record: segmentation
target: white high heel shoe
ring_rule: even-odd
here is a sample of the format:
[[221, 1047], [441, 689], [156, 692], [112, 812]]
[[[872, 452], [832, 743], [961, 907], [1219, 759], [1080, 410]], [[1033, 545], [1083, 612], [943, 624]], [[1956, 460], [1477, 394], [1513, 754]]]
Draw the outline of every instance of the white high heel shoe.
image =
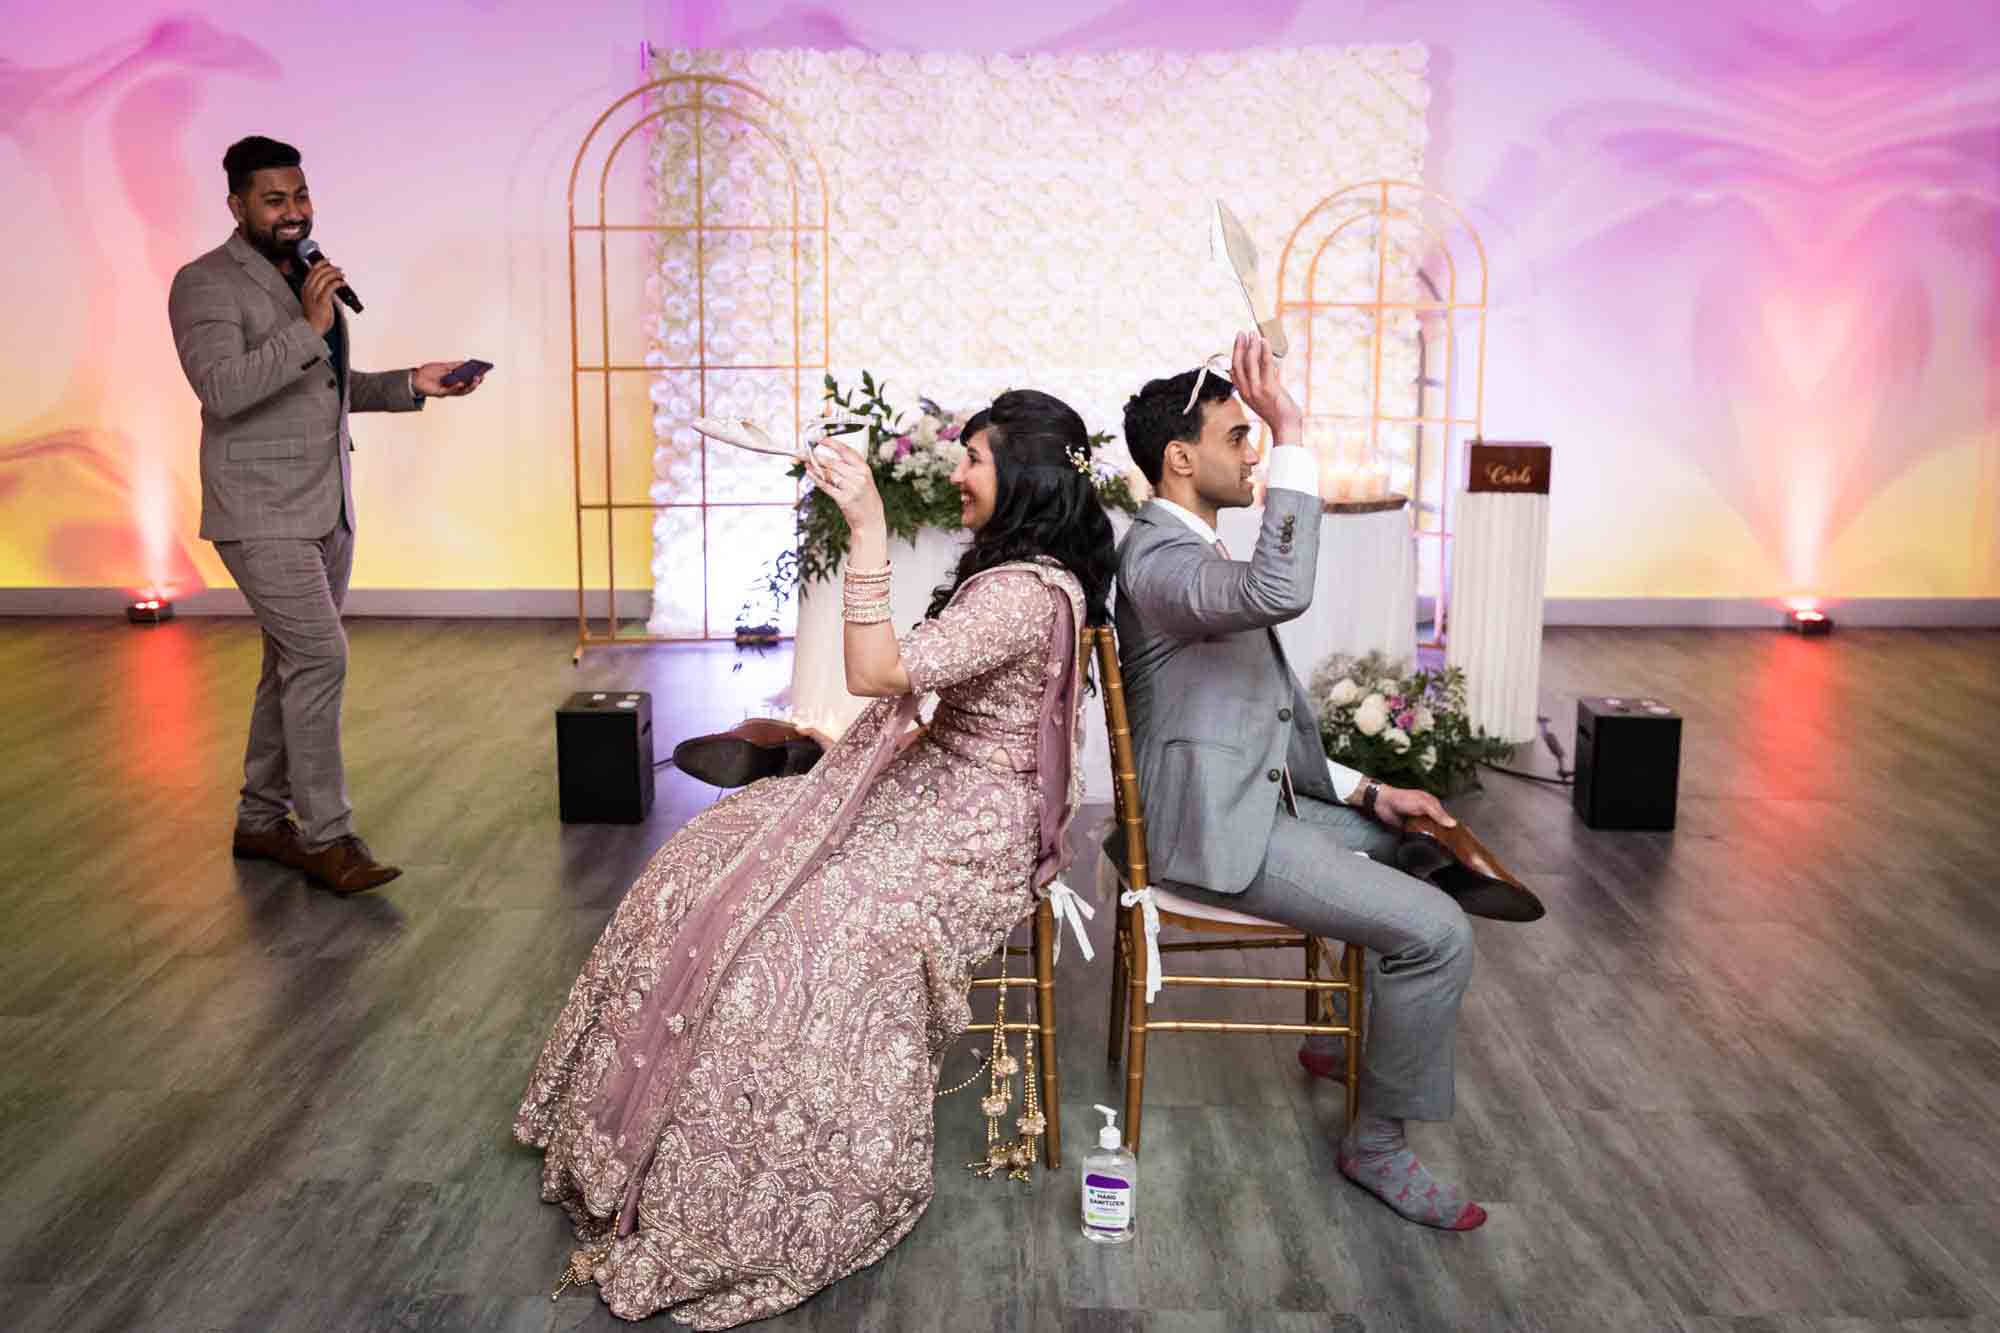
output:
[[1259, 277], [1257, 250], [1242, 223], [1220, 198], [1214, 201], [1225, 250], [1254, 321], [1276, 357], [1283, 358], [1289, 349], [1288, 338], [1281, 322], [1265, 297]]
[[760, 427], [748, 419], [733, 419], [698, 417], [691, 422], [693, 429], [703, 436], [749, 451], [798, 461], [803, 456], [799, 448], [781, 446]]
[[696, 417], [690, 424], [700, 435], [749, 451], [783, 458], [796, 462], [803, 461], [810, 450], [828, 436], [868, 424], [866, 419], [848, 414], [837, 414], [831, 417], [815, 419], [807, 424], [804, 439], [798, 444], [790, 446], [781, 445], [752, 420]]
[[734, 419], [698, 417], [690, 424], [700, 435], [749, 451], [784, 458], [795, 462], [803, 459], [804, 451], [799, 447], [781, 445], [759, 426], [748, 419]]

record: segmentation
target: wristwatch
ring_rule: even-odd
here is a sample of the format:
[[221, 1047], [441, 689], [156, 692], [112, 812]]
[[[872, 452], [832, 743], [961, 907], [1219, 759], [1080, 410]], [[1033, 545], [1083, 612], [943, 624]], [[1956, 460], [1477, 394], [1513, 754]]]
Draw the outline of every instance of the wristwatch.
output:
[[1374, 816], [1378, 796], [1382, 785], [1378, 780], [1370, 778], [1365, 780], [1358, 805], [1362, 812]]

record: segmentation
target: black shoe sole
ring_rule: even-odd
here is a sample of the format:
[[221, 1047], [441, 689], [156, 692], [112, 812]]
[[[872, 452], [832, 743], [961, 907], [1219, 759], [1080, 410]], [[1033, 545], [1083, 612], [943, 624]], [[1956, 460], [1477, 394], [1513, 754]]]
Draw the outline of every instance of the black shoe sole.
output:
[[1546, 913], [1545, 907], [1534, 894], [1525, 889], [1481, 876], [1454, 863], [1438, 871], [1431, 879], [1434, 884], [1454, 899], [1468, 915], [1512, 923], [1527, 923], [1541, 919]]
[[711, 736], [684, 741], [673, 751], [673, 762], [677, 768], [702, 782], [721, 788], [736, 788], [784, 772], [787, 755], [785, 747], [759, 745], [736, 736]]

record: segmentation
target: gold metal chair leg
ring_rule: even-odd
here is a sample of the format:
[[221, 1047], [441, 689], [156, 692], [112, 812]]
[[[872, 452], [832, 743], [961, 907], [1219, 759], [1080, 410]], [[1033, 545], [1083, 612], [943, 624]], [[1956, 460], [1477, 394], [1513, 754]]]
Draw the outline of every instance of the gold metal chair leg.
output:
[[[1320, 979], [1320, 940], [1309, 934], [1304, 937], [1304, 976], [1307, 981], [1316, 981]], [[1304, 994], [1304, 1022], [1309, 1025], [1321, 1022], [1323, 1011], [1322, 999], [1324, 993], [1316, 990], [1306, 990]]]
[[1134, 906], [1125, 911], [1125, 929], [1131, 952], [1126, 1003], [1128, 1008], [1126, 1093], [1124, 1106], [1125, 1142], [1134, 1154], [1139, 1151], [1142, 1125], [1141, 1117], [1145, 1071], [1147, 1027], [1146, 989], [1149, 969], [1140, 907]]
[[1350, 942], [1345, 945], [1341, 965], [1344, 978], [1349, 987], [1347, 992], [1349, 1033], [1345, 1043], [1347, 1083], [1346, 1104], [1347, 1127], [1352, 1128], [1358, 1119], [1359, 1091], [1365, 1012], [1364, 1000], [1365, 956], [1362, 947]]
[[1058, 1169], [1061, 1164], [1061, 1141], [1059, 1083], [1057, 1055], [1053, 944], [1058, 926], [1051, 905], [1045, 898], [1036, 909], [1032, 930], [1036, 977], [1036, 1009], [1040, 1062], [1041, 1104], [1046, 1123], [1044, 1138], [1044, 1161], [1047, 1169]]
[[1126, 1034], [1126, 989], [1128, 982], [1130, 940], [1125, 930], [1123, 912], [1116, 917], [1112, 955], [1112, 978], [1110, 990], [1107, 1050], [1107, 1062], [1115, 1067], [1119, 1064], [1124, 1053]]

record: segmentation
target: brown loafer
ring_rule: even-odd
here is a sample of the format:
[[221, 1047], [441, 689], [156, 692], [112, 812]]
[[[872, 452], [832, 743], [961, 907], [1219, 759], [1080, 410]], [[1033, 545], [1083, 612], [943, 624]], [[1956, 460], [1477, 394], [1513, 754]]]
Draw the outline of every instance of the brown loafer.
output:
[[672, 761], [680, 770], [707, 784], [722, 788], [735, 788], [772, 776], [792, 776], [808, 772], [823, 754], [820, 744], [789, 723], [768, 718], [748, 719], [725, 732], [689, 739], [676, 746]]
[[316, 851], [303, 851], [298, 867], [312, 880], [337, 894], [348, 895], [370, 890], [397, 878], [401, 873], [400, 868], [379, 862], [358, 836], [348, 835]]
[[1546, 912], [1540, 900], [1493, 856], [1462, 821], [1449, 828], [1423, 816], [1409, 816], [1403, 821], [1403, 840], [1397, 851], [1397, 863], [1407, 872], [1427, 879], [1455, 899], [1467, 914], [1519, 924], [1539, 920]]
[[268, 860], [296, 867], [306, 854], [298, 826], [288, 818], [262, 829], [247, 829], [239, 825], [234, 832], [232, 842], [232, 855], [238, 859]]

